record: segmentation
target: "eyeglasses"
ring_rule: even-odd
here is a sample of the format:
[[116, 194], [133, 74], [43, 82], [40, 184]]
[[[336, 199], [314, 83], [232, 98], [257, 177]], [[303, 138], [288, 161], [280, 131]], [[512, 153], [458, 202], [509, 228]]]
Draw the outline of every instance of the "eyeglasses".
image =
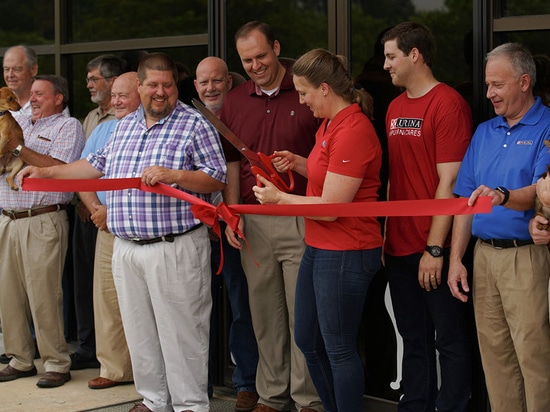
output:
[[91, 76], [93, 77], [88, 77], [84, 80], [86, 80], [86, 84], [91, 83], [95, 84], [97, 81], [102, 80], [108, 80], [112, 78], [113, 77], [97, 77]]

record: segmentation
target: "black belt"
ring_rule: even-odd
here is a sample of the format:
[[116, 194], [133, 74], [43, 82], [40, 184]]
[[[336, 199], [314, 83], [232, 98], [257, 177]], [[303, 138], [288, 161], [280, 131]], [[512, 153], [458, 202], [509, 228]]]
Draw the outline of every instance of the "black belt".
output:
[[482, 242], [489, 244], [494, 247], [500, 249], [525, 246], [534, 244], [534, 241], [531, 239], [527, 240], [507, 239], [481, 239]]
[[25, 210], [7, 210], [3, 209], [2, 212], [3, 215], [8, 217], [13, 220], [31, 217], [43, 214], [65, 210], [68, 206], [65, 204], [53, 204], [55, 205], [41, 206]]
[[189, 233], [201, 227], [204, 224], [199, 223], [188, 230], [184, 232], [176, 234], [171, 233], [164, 236], [148, 239], [128, 239], [136, 244], [141, 245], [145, 245], [157, 243], [162, 242], [166, 242], [170, 243], [174, 242], [175, 238]]

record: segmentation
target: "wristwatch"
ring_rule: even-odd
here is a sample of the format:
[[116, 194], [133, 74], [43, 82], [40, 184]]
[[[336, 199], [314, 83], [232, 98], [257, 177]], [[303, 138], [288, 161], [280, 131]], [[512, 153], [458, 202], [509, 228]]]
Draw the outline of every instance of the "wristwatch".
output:
[[433, 246], [427, 245], [425, 249], [431, 256], [436, 257], [442, 257], [443, 255], [443, 250], [441, 247], [434, 245]]
[[19, 156], [23, 147], [24, 146], [20, 144], [13, 150], [12, 154], [17, 157]]
[[500, 204], [502, 206], [506, 204], [508, 202], [510, 194], [509, 190], [502, 186], [499, 186], [494, 189], [504, 195], [504, 199], [503, 200]]

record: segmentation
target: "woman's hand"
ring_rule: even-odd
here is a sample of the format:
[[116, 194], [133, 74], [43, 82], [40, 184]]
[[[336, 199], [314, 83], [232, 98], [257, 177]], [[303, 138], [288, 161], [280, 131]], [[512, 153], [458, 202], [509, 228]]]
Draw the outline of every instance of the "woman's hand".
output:
[[296, 168], [296, 157], [292, 152], [286, 151], [274, 151], [274, 155], [277, 156], [272, 159], [272, 163], [276, 169], [280, 173], [286, 173], [289, 169], [292, 170]]
[[262, 187], [255, 185], [252, 189], [259, 203], [264, 204], [277, 204], [281, 202], [284, 193], [277, 189], [271, 182], [260, 175], [257, 175], [255, 179], [265, 186]]

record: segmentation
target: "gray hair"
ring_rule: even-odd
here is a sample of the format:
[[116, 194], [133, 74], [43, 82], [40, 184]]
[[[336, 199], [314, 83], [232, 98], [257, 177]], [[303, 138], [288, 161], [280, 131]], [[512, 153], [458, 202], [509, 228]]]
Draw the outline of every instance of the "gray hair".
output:
[[38, 64], [38, 57], [36, 51], [30, 47], [26, 45], [21, 44], [9, 48], [6, 52], [6, 53], [14, 49], [20, 49], [24, 52], [26, 59], [27, 64], [30, 68], [31, 67], [35, 65], [37, 66]]
[[86, 67], [86, 71], [89, 72], [95, 68], [99, 68], [100, 73], [104, 78], [109, 79], [120, 75], [126, 71], [126, 61], [114, 55], [110, 54], [105, 54], [96, 57], [88, 62]]
[[498, 46], [488, 53], [485, 60], [488, 61], [492, 58], [499, 57], [503, 57], [508, 58], [512, 66], [518, 77], [526, 73], [530, 78], [530, 87], [533, 88], [536, 83], [536, 66], [531, 53], [519, 43], [505, 43]]

